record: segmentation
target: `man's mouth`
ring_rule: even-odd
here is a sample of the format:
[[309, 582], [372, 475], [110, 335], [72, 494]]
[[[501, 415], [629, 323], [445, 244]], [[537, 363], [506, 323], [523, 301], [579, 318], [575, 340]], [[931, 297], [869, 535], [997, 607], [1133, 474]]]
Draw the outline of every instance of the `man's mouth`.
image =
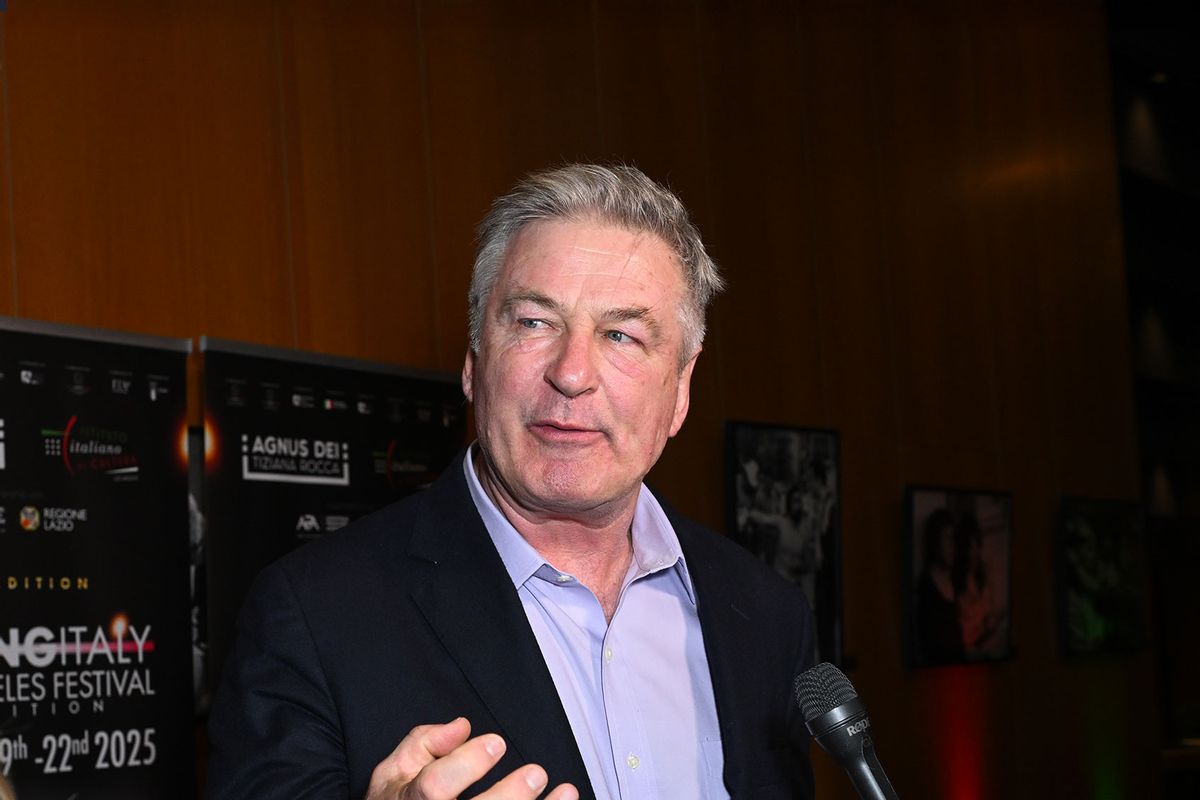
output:
[[580, 424], [558, 420], [544, 419], [532, 423], [527, 427], [536, 437], [545, 442], [556, 444], [589, 444], [603, 438], [604, 434], [602, 430]]

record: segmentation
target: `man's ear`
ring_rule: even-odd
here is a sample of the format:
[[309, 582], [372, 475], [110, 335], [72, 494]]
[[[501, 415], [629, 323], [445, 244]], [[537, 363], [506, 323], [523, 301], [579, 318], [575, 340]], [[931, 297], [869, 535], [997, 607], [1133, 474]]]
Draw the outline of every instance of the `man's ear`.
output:
[[698, 349], [680, 371], [674, 415], [669, 434], [670, 438], [675, 436], [682, 426], [686, 418], [690, 404], [690, 383], [694, 367], [702, 350]]
[[473, 382], [474, 362], [476, 357], [472, 349], [468, 347], [461, 376], [462, 390], [466, 398], [469, 402], [473, 402]]

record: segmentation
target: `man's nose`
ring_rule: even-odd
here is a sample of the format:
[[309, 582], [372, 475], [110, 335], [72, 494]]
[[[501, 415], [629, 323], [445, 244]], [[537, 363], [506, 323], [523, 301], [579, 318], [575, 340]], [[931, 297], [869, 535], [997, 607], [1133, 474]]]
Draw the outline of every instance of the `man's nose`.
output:
[[568, 331], [559, 341], [557, 351], [546, 369], [545, 378], [557, 391], [571, 399], [595, 388], [597, 378], [595, 340], [589, 331]]

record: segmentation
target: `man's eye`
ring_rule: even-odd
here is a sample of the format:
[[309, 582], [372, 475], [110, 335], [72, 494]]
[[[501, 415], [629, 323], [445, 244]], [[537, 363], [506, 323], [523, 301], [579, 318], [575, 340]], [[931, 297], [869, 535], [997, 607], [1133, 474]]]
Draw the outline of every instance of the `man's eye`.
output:
[[635, 340], [630, 336], [622, 331], [609, 331], [604, 335], [611, 341], [618, 343], [627, 343], [632, 342]]
[[546, 326], [543, 320], [527, 318], [518, 319], [518, 324], [522, 327], [528, 329], [538, 329]]

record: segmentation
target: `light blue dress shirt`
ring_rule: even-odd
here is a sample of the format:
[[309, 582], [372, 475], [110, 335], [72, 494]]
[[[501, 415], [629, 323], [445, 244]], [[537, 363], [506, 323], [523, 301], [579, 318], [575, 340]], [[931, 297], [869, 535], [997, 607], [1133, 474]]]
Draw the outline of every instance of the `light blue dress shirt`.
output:
[[716, 800], [730, 797], [722, 782], [723, 757], [714, 698], [692, 583], [675, 533], [660, 505], [643, 484], [632, 523], [633, 558], [611, 623], [607, 623], [598, 600], [584, 584], [546, 562], [504, 517], [480, 484], [469, 456], [463, 463], [472, 498], [512, 580], [553, 679], [598, 800]]

